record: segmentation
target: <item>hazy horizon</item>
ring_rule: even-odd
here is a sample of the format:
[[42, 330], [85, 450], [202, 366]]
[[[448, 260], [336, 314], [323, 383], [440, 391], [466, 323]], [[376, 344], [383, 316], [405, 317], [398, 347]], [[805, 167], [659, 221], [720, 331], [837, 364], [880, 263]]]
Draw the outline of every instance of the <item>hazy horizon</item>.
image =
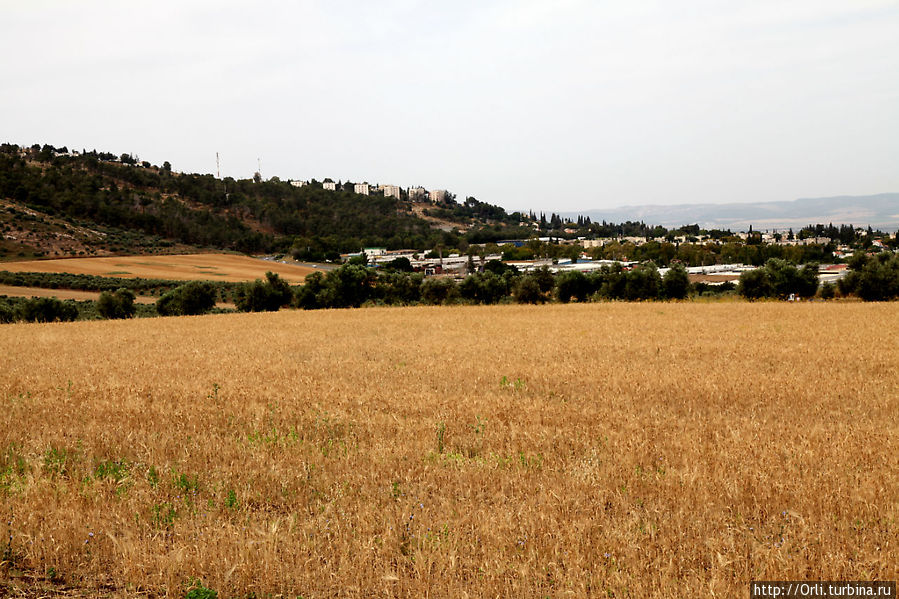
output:
[[441, 7], [413, 0], [392, 0], [376, 4], [350, 1], [246, 4], [231, 1], [161, 2], [139, 7], [105, 0], [79, 4], [42, 0], [4, 7], [0, 33], [8, 58], [0, 66], [5, 85], [0, 95], [4, 142], [39, 143], [133, 154], [157, 164], [167, 160], [179, 171], [216, 173], [215, 152], [221, 153], [222, 176], [251, 177], [260, 158], [263, 177], [337, 179], [445, 189], [515, 210], [570, 212], [630, 206], [792, 201], [800, 198], [874, 194], [899, 191], [899, 77], [899, 2], [882, 0], [721, 3], [693, 0], [674, 5], [655, 0], [636, 3], [465, 1]]

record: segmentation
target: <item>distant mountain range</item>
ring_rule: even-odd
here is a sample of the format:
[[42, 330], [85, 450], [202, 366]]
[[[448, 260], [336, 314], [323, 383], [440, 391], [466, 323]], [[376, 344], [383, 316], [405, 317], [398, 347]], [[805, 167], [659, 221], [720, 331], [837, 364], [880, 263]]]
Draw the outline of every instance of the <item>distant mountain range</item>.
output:
[[883, 193], [878, 195], [798, 199], [794, 201], [754, 203], [660, 205], [627, 206], [613, 209], [561, 213], [563, 217], [589, 216], [593, 221], [622, 222], [630, 220], [671, 227], [694, 223], [708, 229], [716, 228], [736, 231], [747, 230], [751, 224], [755, 230], [785, 229], [790, 227], [797, 229], [810, 224], [848, 224], [890, 231], [899, 230], [899, 193]]

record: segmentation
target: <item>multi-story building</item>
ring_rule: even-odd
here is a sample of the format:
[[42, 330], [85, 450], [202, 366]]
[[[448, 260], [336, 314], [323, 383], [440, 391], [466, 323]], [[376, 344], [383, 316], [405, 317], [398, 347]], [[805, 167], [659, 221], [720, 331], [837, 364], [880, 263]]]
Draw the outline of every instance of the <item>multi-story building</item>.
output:
[[408, 191], [408, 196], [410, 200], [420, 200], [424, 198], [427, 192], [424, 187], [411, 187]]
[[356, 183], [354, 186], [354, 192], [357, 194], [366, 195], [370, 195], [370, 189], [369, 184], [365, 183]]
[[335, 191], [337, 187], [336, 183], [332, 181], [325, 181], [322, 185], [323, 189], [328, 190]]
[[307, 183], [306, 181], [293, 180], [289, 180], [290, 184], [295, 187], [302, 187], [308, 184]]
[[391, 185], [381, 185], [380, 188], [383, 193], [384, 197], [394, 197], [398, 199], [400, 198], [400, 190], [399, 186]]
[[443, 202], [446, 198], [447, 193], [446, 190], [430, 190], [429, 195], [430, 201], [434, 203], [438, 203]]

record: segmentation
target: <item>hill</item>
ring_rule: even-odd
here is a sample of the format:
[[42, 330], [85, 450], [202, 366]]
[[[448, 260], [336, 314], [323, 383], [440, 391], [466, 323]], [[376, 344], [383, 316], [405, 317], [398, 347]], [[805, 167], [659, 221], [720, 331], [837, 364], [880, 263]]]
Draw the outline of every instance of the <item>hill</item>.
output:
[[0, 225], [5, 236], [0, 251], [8, 257], [180, 252], [190, 248], [215, 248], [252, 253], [293, 251], [304, 260], [321, 260], [368, 246], [424, 249], [442, 245], [457, 248], [466, 235], [485, 235], [497, 239], [519, 235], [520, 216], [470, 198], [460, 205], [450, 198], [442, 205], [421, 204], [376, 193], [367, 196], [353, 193], [351, 184], [335, 191], [325, 190], [317, 180], [299, 188], [278, 179], [219, 179], [209, 174], [184, 174], [173, 171], [167, 162], [160, 167], [122, 155], [94, 151], [77, 153], [47, 145], [25, 148], [5, 143], [0, 149]]
[[678, 226], [685, 223], [697, 223], [704, 228], [713, 229], [747, 230], [751, 224], [756, 230], [793, 228], [798, 230], [806, 225], [820, 223], [851, 224], [885, 230], [899, 230], [899, 192], [864, 196], [841, 196], [822, 198], [809, 198], [786, 202], [740, 203], [718, 204], [690, 204], [670, 206], [654, 205], [628, 206], [612, 209], [597, 209], [579, 213], [563, 213], [563, 216], [575, 217], [580, 213], [595, 220], [606, 220], [617, 221], [636, 220], [666, 226]]

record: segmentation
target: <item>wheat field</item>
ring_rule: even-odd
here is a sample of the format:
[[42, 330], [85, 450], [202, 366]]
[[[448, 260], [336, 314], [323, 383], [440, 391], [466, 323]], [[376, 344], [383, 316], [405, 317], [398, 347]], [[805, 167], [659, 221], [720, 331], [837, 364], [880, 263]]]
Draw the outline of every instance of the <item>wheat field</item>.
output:
[[215, 589], [221, 597], [747, 597], [749, 580], [896, 580], [899, 559], [899, 310], [895, 304], [731, 302], [388, 308], [0, 326], [0, 378], [0, 529], [0, 596], [184, 597], [190, 589]]

